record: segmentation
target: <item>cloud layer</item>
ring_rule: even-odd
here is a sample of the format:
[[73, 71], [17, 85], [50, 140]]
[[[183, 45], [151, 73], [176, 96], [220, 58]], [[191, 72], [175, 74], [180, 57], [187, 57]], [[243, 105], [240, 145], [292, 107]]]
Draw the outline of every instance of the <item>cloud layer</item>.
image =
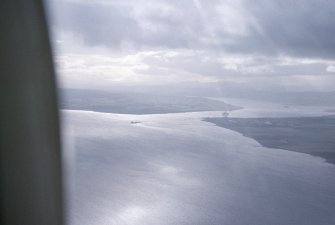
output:
[[[56, 47], [62, 73], [79, 78], [99, 75], [107, 80], [131, 83], [169, 83], [173, 81], [188, 81], [210, 82], [226, 80], [265, 79], [259, 83], [267, 84], [270, 77], [274, 85], [278, 79], [292, 79], [303, 83], [307, 80], [328, 80], [334, 74], [335, 54], [335, 40], [332, 36], [335, 32], [335, 2], [323, 0], [316, 1], [302, 0], [265, 1], [227, 0], [136, 0], [72, 0], [51, 1], [49, 7], [55, 16], [53, 22], [54, 36], [58, 43]], [[76, 66], [78, 57], [89, 65], [86, 69]], [[96, 61], [92, 55], [99, 55], [106, 60]], [[126, 64], [134, 63], [135, 58], [136, 64], [131, 66], [123, 66], [122, 62]]]
[[232, 53], [299, 56], [303, 57], [334, 58], [335, 54], [335, 40], [332, 36], [335, 32], [335, 24], [332, 20], [335, 16], [335, 2], [323, 0], [317, 1], [302, 0], [264, 1], [257, 0], [253, 1], [233, 0], [220, 1], [216, 0], [205, 1], [195, 0], [181, 0], [159, 1], [148, 0], [136, 1], [127, 0], [119, 1], [85, 1], [65, 1], [61, 10], [62, 29], [75, 33], [82, 38], [87, 45], [103, 45], [114, 48], [119, 48], [125, 46], [131, 46], [135, 48], [174, 48], [207, 49]]

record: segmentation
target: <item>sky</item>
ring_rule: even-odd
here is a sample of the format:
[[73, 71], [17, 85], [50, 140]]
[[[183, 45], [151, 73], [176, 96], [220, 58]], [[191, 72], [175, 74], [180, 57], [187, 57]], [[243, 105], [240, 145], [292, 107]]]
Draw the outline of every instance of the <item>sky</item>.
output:
[[99, 89], [110, 89], [123, 87], [127, 89], [152, 86], [165, 87], [211, 86], [216, 84], [223, 88], [234, 87], [238, 89], [249, 89], [274, 91], [335, 91], [335, 21], [335, 1], [320, 0], [316, 1], [304, 0], [176, 0], [47, 0], [50, 17], [49, 21], [52, 33], [52, 42], [60, 87]]

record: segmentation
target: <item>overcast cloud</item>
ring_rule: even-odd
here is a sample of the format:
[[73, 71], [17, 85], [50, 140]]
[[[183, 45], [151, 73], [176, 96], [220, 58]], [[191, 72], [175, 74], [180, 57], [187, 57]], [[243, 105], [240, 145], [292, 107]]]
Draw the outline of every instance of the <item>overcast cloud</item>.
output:
[[99, 86], [99, 82], [104, 85], [170, 84], [176, 82], [237, 82], [253, 80], [254, 86], [283, 87], [295, 90], [333, 90], [328, 82], [334, 82], [335, 70], [335, 22], [335, 2], [323, 0], [314, 1], [304, 0], [284, 0], [280, 1], [270, 0], [255, 0], [251, 1], [237, 0], [172, 0], [166, 1], [144, 0], [63, 0], [61, 1], [50, 1], [49, 7], [54, 15], [52, 22], [56, 52], [56, 57], [63, 82], [69, 86], [91, 79], [91, 85]]

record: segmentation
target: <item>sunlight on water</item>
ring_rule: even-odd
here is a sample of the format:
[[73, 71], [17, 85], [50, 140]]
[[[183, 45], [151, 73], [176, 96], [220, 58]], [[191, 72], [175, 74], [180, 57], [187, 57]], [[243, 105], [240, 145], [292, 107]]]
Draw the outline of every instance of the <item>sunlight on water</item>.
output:
[[144, 208], [140, 206], [136, 206], [129, 206], [124, 209], [121, 210], [120, 213], [117, 214], [117, 218], [118, 218], [123, 222], [130, 225], [133, 224], [141, 224], [141, 220], [147, 216], [149, 212]]

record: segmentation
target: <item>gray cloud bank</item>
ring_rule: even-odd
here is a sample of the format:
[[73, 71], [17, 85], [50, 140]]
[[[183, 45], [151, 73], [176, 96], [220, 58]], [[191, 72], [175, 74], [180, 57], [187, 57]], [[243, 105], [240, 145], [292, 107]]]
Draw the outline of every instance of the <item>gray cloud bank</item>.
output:
[[72, 32], [83, 39], [84, 43], [90, 46], [101, 45], [117, 49], [123, 47], [131, 47], [136, 49], [151, 48], [178, 48], [206, 50], [240, 54], [267, 55], [271, 56], [284, 55], [296, 57], [317, 58], [335, 58], [335, 39], [333, 35], [335, 31], [335, 2], [323, 0], [315, 1], [303, 0], [263, 1], [259, 0], [251, 1], [223, 1], [213, 0], [209, 1], [191, 0], [149, 1], [99, 1], [63, 1], [62, 8], [58, 6], [63, 30]]

